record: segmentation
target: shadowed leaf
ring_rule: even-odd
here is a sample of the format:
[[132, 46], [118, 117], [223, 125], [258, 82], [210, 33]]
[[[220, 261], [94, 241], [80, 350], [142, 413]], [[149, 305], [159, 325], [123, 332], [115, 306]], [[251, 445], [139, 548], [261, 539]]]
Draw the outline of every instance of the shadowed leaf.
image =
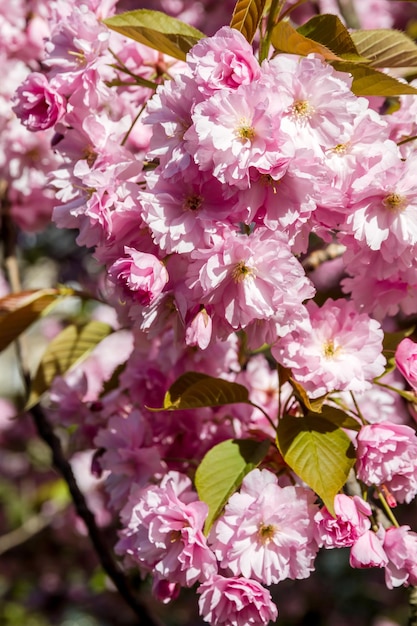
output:
[[43, 393], [49, 389], [55, 377], [63, 375], [73, 366], [81, 361], [107, 336], [114, 331], [109, 325], [96, 321], [92, 321], [83, 326], [70, 325], [66, 328], [50, 342], [42, 358], [37, 371], [32, 381], [28, 400], [24, 410], [28, 410], [38, 403]]
[[73, 295], [74, 291], [67, 289], [43, 289], [34, 291], [27, 291], [16, 294], [12, 294], [0, 299], [0, 351], [4, 350], [7, 346], [20, 336], [25, 330], [63, 297], [67, 295]]
[[258, 466], [265, 457], [271, 444], [270, 441], [257, 442], [249, 439], [243, 440], [227, 440], [215, 446], [205, 455], [196, 471], [195, 478], [195, 485], [200, 499], [208, 505], [209, 511], [205, 524], [204, 533], [208, 534], [215, 520], [220, 514], [229, 497], [240, 487], [243, 479], [250, 471]]
[[317, 53], [321, 55], [327, 60], [331, 61], [342, 60], [342, 58], [334, 53], [329, 48], [306, 37], [299, 33], [287, 21], [280, 21], [275, 27], [272, 32], [271, 43], [277, 51], [306, 56], [311, 53]]
[[187, 52], [205, 35], [195, 28], [162, 12], [143, 9], [127, 12], [103, 20], [104, 24], [109, 28], [127, 37], [180, 60], [185, 60]]
[[340, 57], [346, 60], [366, 63], [367, 59], [365, 55], [360, 55], [356, 47], [348, 30], [336, 15], [327, 14], [315, 16], [303, 25], [297, 29], [298, 33], [325, 46]]
[[351, 33], [352, 39], [359, 53], [368, 58], [373, 67], [389, 68], [406, 67], [417, 67], [417, 44], [404, 33], [399, 31], [388, 29], [380, 29], [376, 30], [359, 30]]
[[249, 397], [248, 390], [242, 385], [196, 372], [188, 372], [177, 379], [165, 394], [164, 403], [163, 407], [157, 408], [146, 407], [152, 411], [188, 409], [217, 406], [235, 403], [249, 403]]
[[230, 27], [240, 31], [249, 43], [251, 43], [255, 35], [262, 17], [264, 9], [266, 4], [266, 0], [238, 0], [235, 6], [231, 22]]

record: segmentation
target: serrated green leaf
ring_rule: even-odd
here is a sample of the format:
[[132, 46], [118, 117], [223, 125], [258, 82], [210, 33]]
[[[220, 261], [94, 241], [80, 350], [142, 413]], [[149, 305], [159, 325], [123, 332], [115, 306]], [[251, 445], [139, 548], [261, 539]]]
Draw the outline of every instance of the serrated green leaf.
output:
[[66, 295], [73, 295], [73, 290], [49, 289], [43, 289], [34, 291], [27, 291], [16, 294], [12, 294], [0, 299], [0, 351], [4, 350], [7, 346], [15, 340], [32, 324], [36, 321], [62, 297]]
[[358, 96], [394, 96], [404, 94], [417, 94], [417, 89], [407, 83], [401, 82], [391, 76], [367, 66], [346, 61], [341, 62], [337, 61], [332, 63], [333, 67], [339, 71], [350, 73], [353, 78], [351, 90]]
[[143, 9], [122, 13], [103, 20], [104, 24], [109, 28], [127, 37], [180, 60], [185, 60], [187, 52], [205, 35], [195, 28], [162, 12]]
[[189, 409], [216, 406], [222, 406], [226, 404], [241, 403], [249, 403], [249, 394], [247, 389], [242, 385], [196, 372], [188, 372], [177, 379], [165, 394], [164, 403], [163, 407], [157, 408], [146, 407], [152, 411]]
[[351, 440], [333, 420], [326, 416], [310, 413], [303, 417], [296, 417], [286, 414], [279, 422], [277, 432], [277, 445], [286, 463], [298, 476], [318, 494], [330, 512], [334, 515], [334, 497], [342, 489], [355, 462], [355, 452]]
[[219, 515], [229, 498], [240, 486], [244, 477], [253, 469], [257, 467], [265, 457], [271, 444], [270, 440], [261, 442], [248, 439], [240, 440], [233, 439], [222, 442], [215, 446], [205, 455], [196, 471], [195, 478], [195, 486], [200, 499], [208, 505], [209, 511], [205, 524], [204, 533], [208, 534], [214, 522]]
[[367, 58], [359, 53], [348, 30], [336, 15], [326, 14], [315, 16], [296, 30], [298, 33], [312, 40], [325, 46], [340, 57], [346, 60], [367, 63]]
[[266, 3], [266, 0], [237, 0], [231, 20], [230, 27], [240, 31], [249, 43], [251, 43], [255, 35], [262, 17]]
[[38, 403], [43, 393], [49, 389], [52, 382], [56, 376], [62, 376], [72, 367], [80, 362], [106, 337], [113, 331], [110, 325], [97, 321], [91, 321], [83, 326], [70, 325], [66, 328], [50, 342], [42, 358], [37, 371], [31, 383], [29, 397], [24, 410], [28, 410]]
[[334, 53], [329, 48], [306, 37], [298, 32], [286, 21], [280, 21], [273, 29], [271, 37], [271, 43], [277, 51], [305, 56], [311, 53], [317, 53], [323, 56], [325, 60], [333, 61], [342, 60], [342, 58]]
[[376, 30], [358, 30], [351, 33], [352, 39], [359, 53], [369, 59], [370, 63], [373, 67], [387, 68], [410, 67], [417, 67], [417, 45], [404, 32], [388, 29], [380, 29]]

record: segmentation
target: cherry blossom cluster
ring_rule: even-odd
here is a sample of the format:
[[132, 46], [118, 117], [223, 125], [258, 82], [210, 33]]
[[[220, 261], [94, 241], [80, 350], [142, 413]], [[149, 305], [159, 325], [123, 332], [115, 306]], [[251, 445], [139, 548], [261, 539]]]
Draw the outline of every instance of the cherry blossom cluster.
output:
[[[108, 30], [101, 20], [114, 13], [116, 1], [51, 2], [42, 66], [27, 76], [16, 92], [14, 110], [32, 137], [52, 136], [50, 159], [57, 159], [49, 184], [57, 192], [53, 220], [61, 228], [78, 228], [78, 244], [90, 247], [107, 272], [99, 295], [119, 312], [114, 331], [77, 370], [53, 382], [49, 397], [49, 416], [62, 426], [78, 425], [73, 436], [75, 448], [94, 451], [92, 471], [105, 485], [111, 510], [120, 517], [122, 528], [116, 550], [126, 565], [153, 576], [153, 593], [164, 603], [176, 597], [180, 587], [198, 586], [200, 613], [207, 622], [229, 626], [260, 625], [276, 619], [278, 612], [267, 587], [288, 578], [300, 580], [311, 575], [318, 549], [349, 547], [351, 567], [384, 567], [387, 587], [417, 584], [417, 535], [407, 526], [382, 526], [365, 494], [377, 492], [392, 509], [399, 502], [411, 502], [417, 494], [417, 439], [406, 408], [394, 390], [417, 389], [416, 348], [412, 339], [401, 342], [396, 353], [397, 371], [386, 374], [383, 387], [373, 384], [387, 369], [382, 345], [388, 316], [417, 313], [417, 185], [414, 174], [417, 156], [413, 142], [397, 145], [416, 133], [414, 96], [401, 96], [399, 111], [384, 115], [379, 102], [354, 95], [351, 75], [337, 71], [317, 55], [277, 54], [262, 62], [241, 33], [226, 26], [198, 42], [182, 63]], [[357, 420], [357, 431], [349, 430], [357, 455], [355, 473], [365, 497], [340, 492], [334, 500], [335, 517], [319, 503], [315, 493], [287, 468], [274, 445], [262, 468], [249, 472], [207, 534], [203, 534], [209, 507], [200, 500], [192, 482], [195, 467], [216, 444], [236, 437], [274, 440], [277, 422], [286, 412], [296, 417], [302, 413], [287, 376], [278, 380], [277, 363], [313, 401], [327, 396]], [[245, 385], [252, 403], [155, 413], [149, 409], [163, 406], [165, 390], [180, 376], [190, 370]], [[309, 275], [305, 267], [315, 244], [336, 245], [343, 255]], [[315, 292], [331, 280], [343, 290], [321, 303]], [[111, 386], [112, 375], [120, 369], [117, 386]]]

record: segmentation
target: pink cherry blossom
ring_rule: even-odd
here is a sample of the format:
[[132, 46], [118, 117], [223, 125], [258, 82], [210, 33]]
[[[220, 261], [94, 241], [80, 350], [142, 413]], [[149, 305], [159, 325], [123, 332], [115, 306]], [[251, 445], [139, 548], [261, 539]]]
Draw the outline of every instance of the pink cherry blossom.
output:
[[127, 527], [122, 533], [123, 538], [118, 543], [117, 551], [128, 555], [140, 565], [157, 573], [159, 577], [184, 586], [192, 586], [197, 580], [202, 581], [208, 579], [218, 571], [214, 555], [208, 547], [202, 531], [208, 510], [207, 504], [199, 501], [196, 494], [191, 490], [191, 481], [186, 477], [170, 471], [163, 478], [159, 486], [149, 486], [131, 497], [131, 503], [127, 506], [131, 512]]
[[333, 517], [325, 507], [316, 514], [314, 519], [317, 525], [317, 533], [320, 543], [323, 543], [326, 548], [330, 548], [352, 546], [359, 537], [366, 531], [370, 529], [371, 525], [369, 517], [372, 513], [370, 505], [358, 496], [350, 497], [344, 494], [336, 494], [334, 502], [334, 506], [336, 517]]
[[383, 332], [378, 322], [372, 319], [366, 314], [357, 312], [353, 303], [345, 300], [336, 300], [328, 299], [321, 308], [312, 301], [307, 306], [310, 315], [310, 321], [284, 337], [271, 350], [276, 359], [286, 367], [291, 369], [294, 377], [306, 390], [310, 397], [314, 398], [336, 390], [362, 391], [370, 388], [372, 379], [384, 371], [385, 359], [382, 353]]
[[40, 73], [32, 73], [20, 87], [16, 90], [16, 103], [13, 109], [24, 125], [28, 130], [35, 131], [47, 129], [55, 125], [66, 112], [66, 105], [64, 97], [50, 85], [45, 75]]
[[410, 339], [404, 338], [398, 345], [395, 354], [395, 361], [397, 368], [401, 373], [413, 389], [417, 391], [417, 344]]
[[279, 100], [272, 100], [268, 88], [260, 83], [252, 83], [248, 85], [242, 85], [232, 92], [220, 90], [203, 102], [195, 106], [192, 116], [194, 125], [184, 134], [188, 151], [194, 155], [194, 159], [202, 171], [210, 170], [220, 182], [238, 186], [243, 189], [249, 186], [251, 167], [262, 173], [273, 173], [278, 177], [283, 175], [294, 153], [294, 147], [289, 135], [280, 129], [280, 111]]
[[359, 479], [369, 485], [385, 485], [396, 499], [400, 502], [410, 502], [417, 493], [417, 438], [414, 430], [406, 425], [384, 422], [382, 423], [363, 426], [358, 434], [357, 441], [357, 471]]
[[194, 78], [201, 92], [208, 95], [219, 89], [235, 89], [243, 84], [248, 84], [260, 77], [260, 69], [259, 64], [253, 53], [252, 47], [238, 30], [224, 26], [212, 37], [203, 39], [193, 47], [187, 55], [187, 63], [193, 71]]
[[162, 293], [169, 279], [168, 273], [162, 262], [153, 255], [135, 250], [134, 248], [125, 247], [125, 252], [128, 256], [117, 261], [110, 267], [109, 274], [114, 278], [115, 282], [120, 282], [124, 288], [124, 295], [133, 299], [143, 306], [147, 306]]
[[352, 547], [350, 553], [350, 565], [354, 568], [366, 568], [377, 567], [381, 568], [387, 565], [388, 559], [383, 547], [383, 543], [379, 536], [381, 533], [376, 533], [371, 530], [366, 530], [355, 542]]
[[189, 267], [187, 285], [192, 291], [195, 300], [211, 307], [213, 312], [228, 323], [230, 330], [242, 328], [254, 320], [272, 320], [276, 326], [276, 333], [284, 334], [307, 315], [302, 301], [313, 296], [314, 291], [299, 262], [292, 254], [284, 235], [277, 231], [272, 233], [264, 228], [258, 228], [250, 236], [224, 230], [222, 239], [218, 238], [213, 247], [193, 253], [193, 259]]
[[267, 470], [255, 469], [244, 478], [240, 492], [233, 494], [226, 505], [224, 513], [217, 521], [210, 537], [212, 547], [221, 566], [228, 569], [235, 575], [241, 575], [269, 585], [288, 578], [306, 578], [314, 568], [314, 561], [318, 548], [314, 535], [313, 517], [318, 509], [314, 503], [315, 495], [311, 490], [297, 486], [280, 487], [275, 476]]
[[385, 533], [383, 546], [389, 560], [385, 569], [385, 578], [386, 584], [389, 589], [403, 585], [406, 586], [417, 584], [417, 533], [410, 531], [410, 526], [400, 526], [399, 528], [393, 527], [388, 528]]
[[208, 622], [213, 626], [260, 626], [266, 626], [271, 620], [275, 621], [278, 615], [277, 607], [272, 601], [270, 593], [256, 581], [241, 577], [234, 577], [226, 578], [216, 574], [211, 579], [199, 586], [198, 591], [200, 595], [199, 604], [199, 609], [204, 621]]

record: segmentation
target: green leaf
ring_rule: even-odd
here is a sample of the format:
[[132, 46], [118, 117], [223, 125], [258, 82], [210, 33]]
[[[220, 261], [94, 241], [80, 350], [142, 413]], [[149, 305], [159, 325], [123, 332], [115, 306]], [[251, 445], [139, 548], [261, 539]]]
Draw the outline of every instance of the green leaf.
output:
[[394, 78], [370, 67], [363, 65], [346, 61], [341, 62], [337, 61], [332, 64], [334, 68], [340, 71], [350, 73], [353, 78], [351, 90], [358, 96], [394, 96], [404, 94], [417, 94], [417, 89], [406, 83], [401, 82]]
[[189, 409], [216, 406], [222, 406], [226, 404], [239, 403], [249, 403], [249, 394], [247, 389], [242, 385], [196, 372], [188, 372], [177, 379], [165, 394], [163, 407], [157, 408], [146, 407], [152, 411]]
[[143, 9], [126, 12], [103, 20], [104, 24], [109, 28], [127, 37], [180, 60], [185, 60], [187, 52], [205, 35], [195, 28], [162, 12]]
[[64, 375], [70, 368], [83, 360], [94, 348], [101, 341], [114, 330], [108, 325], [98, 321], [91, 321], [83, 326], [70, 325], [66, 328], [50, 342], [42, 358], [37, 371], [32, 381], [28, 400], [24, 410], [28, 410], [38, 403], [43, 393], [48, 390], [55, 377]]
[[328, 47], [314, 41], [304, 36], [298, 32], [286, 21], [280, 21], [273, 29], [271, 37], [271, 43], [277, 51], [306, 56], [311, 53], [317, 53], [323, 56], [325, 60], [334, 61], [340, 61], [343, 59], [331, 51]]
[[27, 291], [16, 294], [12, 294], [0, 299], [0, 351], [4, 350], [7, 346], [19, 337], [29, 326], [40, 318], [42, 314], [46, 313], [62, 297], [75, 294], [72, 289], [43, 289], [34, 291]]
[[344, 485], [349, 473], [355, 462], [355, 452], [351, 441], [348, 437], [329, 414], [320, 415], [309, 413], [303, 417], [296, 417], [286, 414], [279, 422], [277, 432], [277, 445], [286, 463], [298, 476], [318, 494], [330, 512], [334, 515], [334, 498]]
[[214, 521], [218, 517], [229, 498], [240, 486], [244, 477], [253, 469], [257, 467], [265, 457], [271, 444], [270, 440], [261, 442], [248, 439], [241, 440], [231, 439], [222, 442], [214, 447], [205, 455], [196, 471], [195, 478], [195, 485], [200, 499], [208, 505], [209, 511], [205, 524], [204, 533], [208, 534]]
[[404, 33], [399, 31], [388, 29], [379, 29], [377, 30], [358, 30], [351, 33], [352, 39], [359, 53], [369, 59], [370, 63], [373, 67], [389, 68], [408, 67], [417, 67], [417, 45]]
[[338, 408], [331, 405], [324, 405], [321, 412], [320, 416], [324, 418], [333, 424], [340, 428], [343, 428], [351, 430], [358, 431], [361, 429], [361, 424], [353, 417], [346, 413], [342, 410]]
[[230, 27], [240, 31], [250, 44], [251, 43], [255, 35], [262, 17], [264, 9], [266, 4], [266, 0], [237, 0], [230, 25]]
[[297, 32], [306, 37], [324, 45], [340, 57], [346, 60], [365, 63], [369, 60], [364, 56], [360, 55], [352, 39], [351, 35], [347, 29], [336, 15], [327, 14], [315, 16], [303, 25], [297, 29]]

